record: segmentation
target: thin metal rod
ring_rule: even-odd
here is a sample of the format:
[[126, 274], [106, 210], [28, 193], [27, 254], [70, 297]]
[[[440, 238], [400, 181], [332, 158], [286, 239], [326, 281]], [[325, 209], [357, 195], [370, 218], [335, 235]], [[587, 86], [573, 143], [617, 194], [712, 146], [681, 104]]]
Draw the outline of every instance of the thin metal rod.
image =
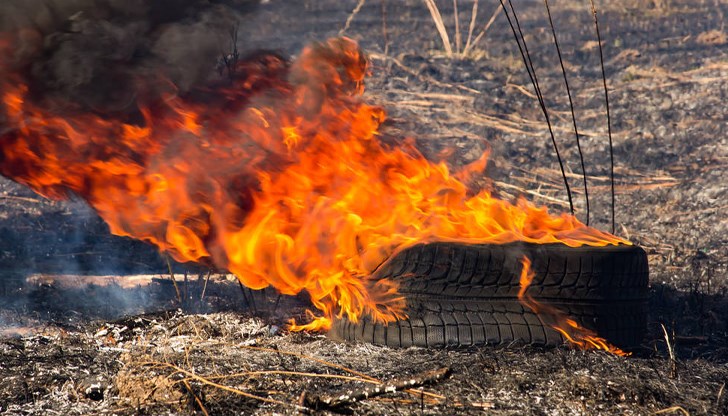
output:
[[252, 289], [248, 288], [248, 289], [250, 296], [251, 305], [253, 309], [253, 313], [257, 316], [258, 312], [255, 300], [255, 294]]
[[[536, 74], [519, 21], [511, 0], [508, 0], [513, 16], [512, 21], [503, 0], [499, 0], [518, 45], [520, 53], [532, 84], [535, 90], [540, 107], [545, 117], [551, 139], [557, 158], [560, 168], [567, 193], [571, 214], [574, 215], [574, 210], [572, 197], [565, 171], [563, 162], [557, 145], [545, 102], [543, 98]], [[517, 26], [518, 32], [515, 31]], [[523, 41], [523, 46], [520, 45]], [[514, 26], [513, 21], [516, 25]]]
[[239, 279], [236, 278], [237, 281], [241, 290], [242, 295], [244, 299], [245, 303], [248, 308], [252, 308], [250, 301], [246, 293], [246, 288]]
[[557, 51], [558, 56], [568, 97], [572, 119], [576, 141], [579, 157], [583, 175], [583, 180], [586, 203], [586, 225], [589, 225], [590, 217], [590, 206], [587, 181], [587, 176], [583, 154], [580, 142], [580, 137], [577, 126], [573, 101], [562, 56], [550, 10], [548, 0], [543, 0], [546, 8], [555, 46]]
[[611, 231], [613, 235], [616, 229], [615, 214], [615, 198], [614, 163], [613, 141], [611, 127], [611, 120], [608, 91], [604, 61], [602, 43], [598, 22], [597, 11], [593, 0], [590, 0], [592, 14], [594, 19], [598, 43], [601, 69], [602, 73], [604, 91], [607, 116], [607, 121], [609, 145], [610, 157], [610, 171], [611, 193], [611, 209], [612, 227]]

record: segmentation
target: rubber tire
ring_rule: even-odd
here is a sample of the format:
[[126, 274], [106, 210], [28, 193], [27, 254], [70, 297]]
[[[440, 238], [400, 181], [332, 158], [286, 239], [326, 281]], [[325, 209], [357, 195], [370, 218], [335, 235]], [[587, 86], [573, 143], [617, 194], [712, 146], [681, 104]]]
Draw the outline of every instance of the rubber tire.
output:
[[562, 335], [550, 326], [552, 316], [536, 315], [516, 299], [520, 288], [521, 259], [526, 255], [532, 262], [531, 269], [535, 275], [527, 293], [539, 301], [555, 307], [583, 326], [596, 332], [613, 344], [626, 349], [639, 345], [647, 325], [648, 267], [646, 253], [638, 246], [571, 247], [561, 244], [514, 243], [502, 245], [475, 245], [447, 242], [413, 245], [394, 255], [372, 274], [372, 280], [387, 278], [399, 282], [399, 292], [406, 297], [408, 318], [387, 324], [373, 322], [366, 317], [355, 323], [343, 318], [334, 321], [328, 336], [336, 340], [361, 341], [393, 347], [463, 347], [475, 345], [514, 343], [541, 346], [554, 346], [564, 343]]

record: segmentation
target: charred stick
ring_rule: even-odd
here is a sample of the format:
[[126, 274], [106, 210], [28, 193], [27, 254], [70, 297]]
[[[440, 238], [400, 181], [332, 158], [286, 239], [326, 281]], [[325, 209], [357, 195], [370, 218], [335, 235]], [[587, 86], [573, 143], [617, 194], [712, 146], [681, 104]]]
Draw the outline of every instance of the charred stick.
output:
[[184, 304], [188, 304], [190, 298], [189, 291], [189, 283], [188, 274], [187, 270], [185, 270], [184, 275], [184, 280], [183, 278], [184, 284]]
[[580, 162], [582, 170], [586, 204], [586, 225], [589, 225], [590, 215], [590, 207], [587, 180], [587, 174], [585, 168], [585, 164], [582, 149], [580, 143], [580, 137], [578, 131], [573, 101], [562, 56], [555, 29], [549, 5], [548, 0], [544, 0], [544, 2], [548, 16], [549, 22], [558, 56], [569, 102], [573, 125]]
[[219, 63], [218, 68], [220, 75], [227, 69], [228, 80], [232, 82], [234, 79], [238, 61], [240, 56], [237, 48], [237, 44], [239, 28], [238, 24], [235, 24], [230, 31], [230, 40], [231, 44], [229, 53], [222, 53], [222, 56], [218, 62]]
[[251, 308], [251, 306], [250, 302], [246, 293], [246, 288], [239, 279], [236, 279], [238, 282], [243, 297], [246, 305], [249, 308]]
[[[420, 410], [421, 414], [424, 414], [424, 394], [421, 394], [420, 397]], [[422, 389], [422, 393], [424, 393], [424, 389]]]
[[608, 91], [604, 61], [602, 43], [598, 22], [597, 11], [593, 0], [590, 0], [591, 8], [592, 13], [596, 30], [599, 52], [605, 97], [605, 101], [607, 117], [608, 137], [609, 141], [610, 159], [610, 171], [611, 193], [611, 200], [612, 234], [615, 234], [615, 196], [614, 173], [614, 159], [613, 144], [611, 128], [611, 121], [609, 101]]
[[309, 395], [304, 392], [301, 399], [301, 405], [315, 410], [323, 410], [336, 411], [361, 401], [391, 393], [432, 384], [442, 381], [451, 374], [450, 368], [445, 367], [439, 369], [396, 380], [379, 385], [365, 387], [360, 389], [353, 389], [345, 390], [337, 394], [322, 397], [320, 396]]
[[180, 291], [175, 278], [174, 275], [171, 263], [169, 257], [169, 255], [165, 255], [165, 259], [168, 267], [168, 271], [175, 290], [177, 299], [180, 305], [181, 307], [182, 305], [182, 299]]
[[212, 273], [212, 268], [210, 268], [205, 279], [204, 285], [202, 291], [200, 299], [200, 301], [203, 301], [205, 297], [206, 291], [207, 286]]
[[271, 312], [270, 314], [272, 315], [275, 314], [279, 306], [280, 301], [282, 296], [283, 295], [279, 293], [276, 299]]
[[[254, 315], [257, 315], [258, 313], [254, 297], [256, 296], [252, 289], [247, 288], [239, 279], [235, 279], [237, 280], [247, 307], [251, 309]], [[250, 296], [247, 295], [247, 292], [249, 292]]]
[[536, 74], [525, 40], [519, 21], [511, 0], [508, 0], [513, 18], [512, 20], [503, 0], [499, 0], [503, 10], [518, 46], [523, 62], [535, 91], [537, 96], [538, 102], [546, 121], [552, 143], [556, 154], [560, 169], [567, 193], [571, 213], [574, 214], [573, 202], [569, 184], [566, 175], [563, 162], [556, 142], [554, 133], [549, 116]]
[[248, 293], [249, 291], [251, 304], [253, 310], [253, 314], [258, 315], [258, 312], [255, 300], [255, 294], [252, 289], [248, 288]]
[[196, 404], [199, 409], [205, 416], [209, 416], [209, 414], [199, 396], [195, 393], [190, 384], [186, 380], [182, 380], [184, 385], [188, 392], [194, 399]]

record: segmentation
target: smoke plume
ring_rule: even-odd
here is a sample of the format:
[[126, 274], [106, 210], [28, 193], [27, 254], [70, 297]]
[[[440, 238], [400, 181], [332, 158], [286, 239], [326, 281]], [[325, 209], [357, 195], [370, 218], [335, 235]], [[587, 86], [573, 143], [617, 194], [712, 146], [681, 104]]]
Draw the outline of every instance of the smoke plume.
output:
[[0, 4], [0, 31], [9, 50], [0, 57], [0, 75], [21, 74], [33, 97], [42, 97], [47, 103], [61, 98], [66, 106], [70, 101], [82, 109], [107, 114], [124, 114], [137, 110], [137, 102], [151, 95], [156, 96], [168, 89], [177, 94], [183, 94], [216, 76], [215, 65], [220, 56], [231, 52], [231, 29], [256, 7], [257, 0], [3, 0]]

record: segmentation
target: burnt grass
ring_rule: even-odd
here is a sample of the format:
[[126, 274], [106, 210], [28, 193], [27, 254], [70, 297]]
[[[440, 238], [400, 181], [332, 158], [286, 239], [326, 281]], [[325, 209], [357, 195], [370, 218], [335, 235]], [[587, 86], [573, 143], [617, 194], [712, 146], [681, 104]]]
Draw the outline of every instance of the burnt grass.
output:
[[[419, 389], [388, 394], [335, 409], [345, 414], [728, 414], [728, 106], [728, 34], [724, 26], [728, 3], [714, 2], [632, 0], [603, 4], [600, 16], [613, 121], [616, 186], [616, 232], [644, 247], [649, 256], [651, 277], [649, 325], [642, 347], [627, 358], [570, 348], [540, 349], [516, 345], [458, 350], [398, 349], [333, 342], [323, 335], [287, 332], [286, 318], [304, 319], [305, 298], [281, 300], [275, 293], [242, 291], [234, 282], [213, 276], [203, 300], [199, 301], [206, 270], [173, 264], [183, 297], [181, 304], [166, 276], [166, 260], [145, 244], [110, 235], [102, 221], [81, 202], [50, 202], [3, 178], [0, 186], [0, 413], [17, 414], [288, 414], [331, 411], [298, 408], [301, 396], [318, 397], [366, 386], [364, 378], [389, 383], [448, 366], [452, 376]], [[569, 209], [547, 131], [504, 17], [500, 16], [468, 57], [447, 57], [423, 1], [366, 1], [345, 32], [371, 54], [372, 74], [367, 84], [367, 100], [385, 106], [390, 116], [383, 130], [386, 141], [413, 136], [427, 157], [438, 158], [448, 149], [447, 163], [456, 168], [477, 158], [487, 146], [492, 151], [486, 178], [480, 182], [505, 199], [522, 195], [557, 212]], [[589, 177], [592, 226], [610, 229], [609, 170], [604, 103], [594, 30], [585, 2], [554, 2], [552, 9], [574, 96]], [[295, 55], [306, 43], [338, 35], [358, 1], [318, 0], [295, 2], [271, 0], [241, 24], [240, 49], [269, 48]], [[565, 160], [579, 218], [585, 219], [584, 195], [563, 82], [541, 2], [516, 2]], [[92, 274], [159, 273], [150, 286], [124, 290], [119, 287], [62, 288], [51, 283], [25, 284], [26, 276], [37, 273]], [[477, 35], [498, 3], [480, 2]], [[460, 1], [460, 26], [466, 38], [471, 2]], [[452, 2], [438, 2], [453, 39]]]

